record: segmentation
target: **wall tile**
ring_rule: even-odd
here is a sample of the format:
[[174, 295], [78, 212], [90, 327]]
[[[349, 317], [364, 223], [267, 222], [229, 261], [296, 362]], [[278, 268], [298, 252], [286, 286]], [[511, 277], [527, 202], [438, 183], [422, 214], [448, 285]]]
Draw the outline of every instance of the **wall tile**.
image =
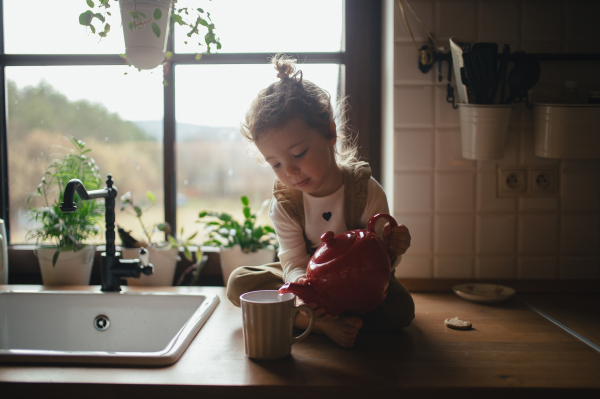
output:
[[[513, 17], [519, 14], [519, 1], [505, 1], [484, 1], [479, 3], [478, 26], [478, 40], [483, 41], [493, 41], [518, 40], [520, 31], [518, 23], [519, 19]], [[500, 45], [500, 52], [503, 50]]]
[[534, 257], [524, 256], [519, 258], [518, 263], [518, 270], [517, 277], [520, 279], [555, 279], [559, 277], [558, 261], [558, 257], [554, 256], [546, 257]]
[[473, 269], [473, 258], [469, 256], [436, 256], [434, 263], [434, 278], [471, 278], [474, 276]]
[[[600, 160], [554, 160], [535, 156], [533, 111], [521, 103], [514, 106], [504, 158], [498, 160], [475, 161], [462, 158], [459, 115], [446, 100], [446, 78], [439, 84], [436, 70], [423, 75], [414, 64], [414, 46], [395, 4], [395, 150], [395, 209], [413, 233], [413, 245], [403, 261], [406, 275], [413, 277], [550, 279], [557, 278], [600, 278]], [[448, 37], [470, 37], [475, 40], [510, 44], [512, 52], [521, 50], [530, 53], [600, 53], [600, 37], [596, 32], [600, 1], [589, 0], [414, 0], [409, 3], [436, 38], [438, 45], [448, 47]], [[498, 165], [531, 167], [544, 166], [560, 168], [560, 193], [555, 197], [496, 198], [496, 169]], [[533, 101], [548, 102], [556, 98], [564, 80], [578, 80], [582, 97], [591, 89], [600, 87], [600, 75], [597, 71], [597, 62], [561, 62], [543, 61], [541, 77], [533, 92]], [[411, 25], [419, 43], [425, 43], [425, 34], [410, 14]]]
[[436, 27], [435, 31], [437, 36], [447, 38], [453, 37], [472, 38], [476, 41], [477, 28], [476, 18], [477, 2], [467, 0], [463, 1], [438, 2], [436, 9]]
[[558, 253], [558, 219], [556, 215], [523, 215], [519, 217], [519, 253], [529, 255], [552, 255]]
[[395, 213], [394, 217], [399, 224], [403, 224], [408, 227], [411, 237], [411, 245], [407, 252], [410, 255], [419, 255], [426, 254], [431, 256], [433, 249], [433, 218], [431, 214], [417, 214]]
[[518, 199], [519, 203], [519, 210], [523, 212], [532, 213], [543, 213], [554, 212], [558, 210], [558, 197], [521, 197]]
[[561, 219], [561, 253], [565, 255], [600, 255], [600, 217], [589, 215], [563, 215]]
[[430, 129], [412, 130], [406, 130], [402, 129], [395, 132], [395, 153], [394, 162], [396, 170], [432, 170], [434, 166], [434, 131]]
[[561, 40], [563, 37], [564, 27], [563, 16], [564, 14], [563, 1], [559, 0], [546, 0], [542, 1], [537, 0], [533, 1], [524, 1], [523, 6], [521, 27], [523, 40]]
[[436, 134], [436, 162], [435, 160], [436, 169], [446, 169], [450, 170], [461, 169], [473, 169], [476, 165], [476, 161], [466, 159], [462, 157], [462, 151], [460, 133], [460, 129], [437, 129]]
[[417, 62], [419, 56], [412, 41], [410, 42], [403, 42], [395, 43], [394, 48], [394, 82], [399, 83], [409, 82], [412, 84], [433, 84], [434, 80], [434, 74], [430, 72], [426, 74], [422, 73], [417, 66]]
[[517, 206], [517, 198], [505, 197], [497, 197], [497, 174], [495, 170], [478, 170], [477, 187], [477, 212], [502, 212], [506, 213], [511, 212], [516, 212]]
[[[444, 84], [435, 86], [435, 100], [436, 106], [435, 110], [436, 122], [436, 127], [456, 127], [460, 126], [458, 109], [454, 109], [451, 103], [446, 100], [447, 94], [447, 85]], [[444, 79], [447, 79], [447, 69], [443, 68]], [[458, 102], [458, 94], [456, 89], [455, 92], [455, 101]]]
[[516, 243], [515, 239], [517, 231], [516, 228], [516, 217], [513, 215], [478, 215], [477, 220], [477, 253], [482, 255], [515, 254], [516, 250]]
[[427, 256], [413, 255], [405, 254], [402, 259], [396, 270], [395, 275], [398, 278], [433, 278], [432, 256]]
[[473, 171], [460, 171], [458, 172], [439, 172], [435, 173], [435, 189], [434, 193], [435, 207], [436, 211], [463, 212], [473, 211], [475, 199], [475, 175]]
[[496, 164], [503, 165], [513, 165], [518, 163], [520, 151], [520, 133], [518, 129], [509, 128], [507, 135], [504, 154], [502, 158], [495, 161]]
[[560, 188], [562, 201], [562, 211], [585, 211], [598, 212], [600, 209], [600, 171], [589, 170], [589, 171], [566, 172], [561, 174]]
[[483, 279], [514, 279], [516, 276], [516, 258], [513, 256], [478, 256], [476, 262], [475, 277]]
[[396, 85], [394, 93], [395, 127], [433, 127], [434, 123], [433, 106], [434, 106], [433, 91], [434, 86], [412, 85]]
[[474, 218], [473, 214], [436, 214], [434, 217], [434, 249], [436, 254], [472, 254], [474, 250]]
[[600, 258], [588, 257], [565, 257], [560, 259], [559, 263], [560, 271], [560, 278], [567, 279], [600, 279]]
[[[422, 0], [424, 1], [410, 2], [410, 6], [425, 26], [431, 32], [434, 27], [434, 8], [435, 4], [434, 0]], [[395, 30], [394, 34], [396, 38], [401, 38], [412, 41], [410, 34], [405, 24], [398, 4], [394, 1], [394, 12]], [[421, 28], [418, 22], [408, 8], [404, 7], [407, 18], [411, 29], [416, 40], [422, 41], [427, 39], [425, 32]]]
[[565, 18], [566, 22], [566, 40], [588, 40], [592, 38], [598, 40], [598, 17], [600, 14], [600, 3], [597, 1], [566, 1], [566, 8]]
[[398, 212], [429, 212], [433, 211], [433, 174], [428, 172], [398, 172], [395, 174], [394, 195], [394, 209]]
[[561, 172], [565, 172], [565, 173], [569, 172], [582, 171], [600, 171], [600, 159], [588, 159], [574, 160], [568, 159], [570, 160], [562, 160], [560, 163], [561, 168]]

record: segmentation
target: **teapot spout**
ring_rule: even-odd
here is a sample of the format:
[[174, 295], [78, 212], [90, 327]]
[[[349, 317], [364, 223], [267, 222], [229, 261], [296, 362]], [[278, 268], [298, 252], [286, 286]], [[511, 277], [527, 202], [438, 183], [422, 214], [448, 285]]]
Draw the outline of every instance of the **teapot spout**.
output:
[[280, 293], [292, 293], [300, 298], [304, 302], [308, 304], [311, 303], [316, 303], [318, 307], [325, 309], [326, 313], [331, 315], [336, 316], [342, 313], [342, 310], [333, 302], [317, 291], [313, 285], [309, 282], [305, 283], [306, 284], [290, 283], [284, 284], [279, 290]]

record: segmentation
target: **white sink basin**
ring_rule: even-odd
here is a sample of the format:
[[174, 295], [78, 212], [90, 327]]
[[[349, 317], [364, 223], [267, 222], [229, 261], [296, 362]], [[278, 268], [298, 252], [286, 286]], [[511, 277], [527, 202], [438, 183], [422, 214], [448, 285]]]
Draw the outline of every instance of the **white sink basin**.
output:
[[216, 294], [157, 292], [136, 292], [106, 293], [90, 291], [6, 291], [0, 291], [0, 362], [36, 362], [104, 364], [123, 364], [153, 366], [173, 364], [179, 359], [220, 301]]

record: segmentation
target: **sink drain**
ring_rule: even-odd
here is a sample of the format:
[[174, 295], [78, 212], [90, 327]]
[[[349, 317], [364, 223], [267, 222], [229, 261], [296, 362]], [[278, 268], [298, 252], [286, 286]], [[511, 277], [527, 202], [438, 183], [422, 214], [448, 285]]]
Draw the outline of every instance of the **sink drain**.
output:
[[99, 315], [94, 319], [93, 323], [95, 328], [99, 331], [106, 331], [110, 326], [110, 321], [108, 317], [104, 315]]

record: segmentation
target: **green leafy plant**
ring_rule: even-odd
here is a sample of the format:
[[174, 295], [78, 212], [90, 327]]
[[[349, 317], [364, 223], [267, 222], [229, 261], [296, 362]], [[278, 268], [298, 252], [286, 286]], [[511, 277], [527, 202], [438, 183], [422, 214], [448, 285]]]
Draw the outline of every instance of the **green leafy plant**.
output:
[[260, 249], [267, 248], [275, 249], [279, 246], [274, 229], [269, 226], [257, 226], [256, 223], [257, 218], [269, 204], [269, 200], [264, 201], [259, 211], [255, 214], [252, 213], [249, 204], [249, 200], [247, 196], [241, 196], [241, 202], [243, 207], [244, 221], [241, 223], [235, 220], [232, 215], [222, 212], [203, 211], [199, 213], [199, 222], [205, 223], [208, 233], [208, 239], [203, 245], [207, 245], [226, 248], [239, 245], [244, 253], [255, 252]]
[[[178, 0], [173, 0], [174, 6], [171, 15], [171, 20], [181, 26], [184, 26], [188, 28], [187, 36], [190, 40], [196, 35], [200, 39], [197, 43], [201, 48], [203, 45], [201, 41], [202, 37], [206, 48], [206, 53], [211, 54], [211, 45], [215, 46], [217, 50], [222, 48], [220, 41], [216, 36], [214, 32], [215, 26], [210, 17], [210, 13], [201, 8], [182, 7], [180, 8], [176, 7]], [[93, 34], [97, 34], [102, 38], [107, 36], [111, 29], [111, 25], [108, 21], [112, 16], [110, 0], [84, 0], [89, 8], [79, 15], [79, 23], [84, 26], [90, 29]], [[128, 12], [130, 19], [127, 26], [132, 30], [138, 30], [143, 29], [149, 24], [155, 36], [159, 37], [163, 34], [156, 21], [163, 18], [162, 12], [159, 8], [155, 8], [151, 16], [147, 16], [143, 12], [132, 10]], [[206, 33], [202, 36], [200, 29], [206, 28]], [[200, 59], [201, 53], [197, 52], [196, 59]], [[96, 29], [95, 23], [100, 25], [100, 29]], [[171, 1], [169, 0], [155, 0], [158, 1]]]
[[[155, 204], [155, 196], [151, 191], [147, 191], [146, 195], [150, 202], [150, 205], [144, 209], [135, 203], [131, 192], [128, 192], [121, 197], [122, 204], [121, 211], [125, 211], [131, 214], [137, 218], [142, 228], [142, 233], [147, 241], [139, 241], [134, 238], [127, 232], [123, 229], [119, 227], [118, 232], [124, 247], [129, 248], [140, 248], [148, 245], [156, 247], [159, 246], [166, 246], [170, 249], [182, 247], [186, 259], [191, 260], [192, 256], [190, 249], [193, 240], [196, 236], [198, 232], [195, 232], [188, 237], [184, 239], [184, 230], [182, 226], [180, 233], [180, 240], [171, 235], [171, 227], [167, 222], [157, 223], [147, 226], [143, 223], [142, 215]], [[167, 241], [159, 244], [152, 242], [152, 235], [157, 232], [164, 232], [167, 236]]]
[[[53, 266], [56, 264], [60, 251], [71, 250], [76, 251], [82, 248], [89, 239], [102, 233], [101, 223], [104, 215], [104, 208], [103, 201], [95, 200], [84, 201], [75, 195], [77, 210], [71, 213], [64, 213], [59, 209], [64, 198], [64, 190], [67, 183], [72, 179], [79, 179], [84, 185], [88, 191], [99, 189], [102, 184], [99, 169], [94, 160], [87, 155], [92, 150], [86, 148], [84, 142], [71, 136], [64, 136], [65, 140], [69, 142], [73, 148], [67, 148], [63, 146], [55, 146], [60, 152], [50, 154], [53, 159], [47, 168], [36, 191], [29, 196], [27, 202], [31, 219], [42, 226], [27, 231], [26, 240], [35, 239], [38, 245], [45, 243], [58, 247], [53, 257]], [[34, 198], [42, 198], [45, 205], [36, 208], [29, 205]]]

